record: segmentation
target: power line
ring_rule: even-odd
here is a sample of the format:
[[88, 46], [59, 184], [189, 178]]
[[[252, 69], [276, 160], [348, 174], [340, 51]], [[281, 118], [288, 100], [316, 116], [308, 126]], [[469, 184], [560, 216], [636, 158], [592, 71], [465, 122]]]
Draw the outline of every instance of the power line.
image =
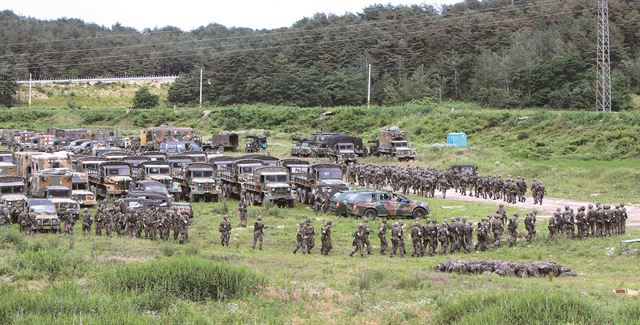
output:
[[[319, 27], [308, 30], [300, 29], [278, 32], [270, 32], [248, 35], [244, 35], [216, 38], [159, 43], [145, 44], [130, 46], [114, 47], [96, 48], [92, 50], [119, 49], [130, 47], [142, 47], [175, 44], [181, 44], [191, 42], [216, 41], [235, 39], [242, 39], [251, 37], [272, 36], [295, 33], [302, 33], [312, 31], [336, 29], [382, 24], [395, 23], [399, 21], [408, 20], [425, 19], [425, 17], [413, 17], [401, 19], [392, 19], [381, 21], [364, 22], [348, 25]], [[545, 0], [543, 2], [520, 6], [516, 8], [507, 8], [503, 7], [491, 8], [484, 10], [469, 10], [470, 14], [464, 13], [464, 14], [451, 17], [444, 15], [431, 17], [431, 21], [441, 21], [447, 19], [462, 19], [481, 15], [489, 13], [503, 13], [531, 8], [536, 8], [561, 3], [563, 0]], [[43, 43], [91, 39], [110, 38], [134, 36], [144, 36], [174, 32], [176, 31], [161, 31], [145, 35], [145, 33], [136, 33], [108, 36], [102, 36], [68, 39], [64, 39], [40, 41], [12, 43], [3, 43], [7, 46], [10, 45]], [[71, 52], [77, 52], [91, 49], [78, 49], [76, 50], [45, 52], [42, 54], [47, 54]], [[381, 11], [387, 11], [384, 9], [378, 9]]]
[[597, 51], [597, 59], [596, 70], [597, 74], [596, 89], [596, 111], [607, 112], [611, 112], [611, 89], [610, 52], [609, 29], [609, 10], [608, 0], [598, 0], [598, 8]]
[[[223, 54], [275, 49], [282, 48], [315, 45], [338, 43], [369, 39], [376, 39], [381, 36], [384, 37], [399, 37], [417, 34], [427, 32], [433, 32], [451, 29], [453, 27], [445, 27], [436, 29], [427, 29], [411, 32], [395, 35], [379, 35], [364, 37], [324, 41], [298, 44], [290, 44], [265, 47], [217, 51], [213, 54]], [[124, 58], [119, 60], [99, 61], [84, 62], [68, 64], [49, 64], [60, 62], [57, 60], [48, 62], [44, 65], [33, 65], [29, 67], [23, 67], [31, 64], [14, 65], [15, 70], [36, 69], [78, 66], [103, 63], [107, 63], [124, 62], [134, 60], [138, 63], [150, 60], [167, 59], [171, 58], [188, 57], [199, 53], [188, 54], [141, 59], [139, 58]], [[526, 17], [495, 21], [476, 25], [473, 27], [483, 26], [487, 26], [507, 22], [515, 22], [535, 20], [541, 18], [549, 18], [557, 16], [561, 17], [562, 15], [590, 11], [590, 8], [578, 10], [561, 12], [533, 17]], [[214, 49], [217, 47], [204, 47], [184, 50], [175, 50], [178, 51], [197, 51]], [[101, 57], [89, 58], [90, 60], [112, 58], [120, 58], [123, 56], [109, 56]], [[166, 51], [161, 52], [152, 52], [155, 53], [166, 53]], [[131, 54], [137, 56], [141, 54]], [[146, 53], [147, 56], [152, 53]]]

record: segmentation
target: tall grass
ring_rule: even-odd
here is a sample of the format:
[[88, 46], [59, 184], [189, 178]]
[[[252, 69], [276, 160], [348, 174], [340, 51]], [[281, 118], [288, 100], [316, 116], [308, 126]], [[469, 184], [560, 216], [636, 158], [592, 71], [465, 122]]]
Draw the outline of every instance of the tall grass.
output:
[[17, 271], [19, 276], [28, 279], [52, 278], [65, 277], [76, 277], [84, 275], [88, 268], [90, 262], [78, 252], [59, 248], [45, 247], [35, 244], [12, 256], [8, 260], [8, 264]]
[[179, 298], [195, 301], [210, 300], [220, 300], [238, 298], [243, 296], [265, 283], [264, 278], [243, 268], [220, 262], [212, 262], [204, 259], [193, 257], [180, 257], [178, 258], [170, 258], [141, 263], [130, 264], [121, 266], [108, 276], [104, 277], [104, 283], [110, 292], [135, 292], [139, 293], [160, 292]]
[[535, 291], [521, 291], [493, 294], [478, 294], [464, 297], [460, 301], [443, 306], [437, 316], [436, 322], [440, 324], [530, 324], [607, 324], [613, 321], [610, 315], [587, 299], [570, 293]]

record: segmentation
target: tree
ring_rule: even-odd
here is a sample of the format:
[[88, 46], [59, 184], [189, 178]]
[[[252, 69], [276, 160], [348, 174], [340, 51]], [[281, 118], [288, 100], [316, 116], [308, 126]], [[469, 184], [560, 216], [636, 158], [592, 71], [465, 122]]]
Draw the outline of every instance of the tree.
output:
[[10, 107], [14, 106], [17, 102], [16, 97], [16, 93], [18, 89], [17, 83], [6, 73], [2, 73], [0, 76], [0, 106]]
[[136, 108], [151, 108], [155, 107], [159, 105], [159, 96], [154, 94], [150, 93], [148, 88], [144, 87], [136, 91], [133, 100], [133, 106]]

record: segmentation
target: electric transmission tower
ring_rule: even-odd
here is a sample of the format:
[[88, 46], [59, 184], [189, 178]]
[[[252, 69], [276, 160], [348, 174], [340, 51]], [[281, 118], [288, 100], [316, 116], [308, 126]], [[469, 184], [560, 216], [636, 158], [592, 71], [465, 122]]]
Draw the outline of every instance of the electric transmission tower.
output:
[[609, 22], [609, 17], [608, 0], [598, 0], [598, 15], [597, 48], [597, 74], [596, 97], [596, 111], [611, 112], [611, 83], [610, 60]]

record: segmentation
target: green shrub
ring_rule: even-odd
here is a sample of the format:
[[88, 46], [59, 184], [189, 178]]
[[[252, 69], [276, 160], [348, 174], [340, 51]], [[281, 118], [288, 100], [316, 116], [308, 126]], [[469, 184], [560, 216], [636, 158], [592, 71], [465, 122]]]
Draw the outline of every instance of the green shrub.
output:
[[88, 261], [76, 252], [58, 248], [44, 248], [38, 245], [36, 250], [28, 249], [9, 258], [8, 264], [27, 278], [36, 278], [47, 277], [51, 278], [75, 276], [80, 276], [84, 274], [88, 265]]
[[132, 292], [143, 293], [156, 291], [178, 298], [199, 301], [211, 299], [216, 300], [239, 298], [249, 293], [265, 282], [262, 276], [250, 272], [246, 269], [221, 262], [212, 262], [204, 259], [193, 257], [175, 257], [153, 261], [120, 266], [115, 272], [103, 278], [105, 286], [112, 292]]
[[24, 240], [23, 236], [20, 232], [15, 229], [11, 227], [4, 227], [0, 229], [0, 244], [13, 244], [14, 246], [19, 247], [23, 245], [24, 244]]
[[159, 106], [159, 96], [154, 94], [150, 93], [148, 88], [144, 87], [135, 92], [133, 100], [133, 108], [151, 108]]
[[523, 291], [493, 294], [477, 294], [464, 297], [457, 302], [442, 306], [436, 320], [438, 324], [543, 324], [609, 324], [611, 320], [608, 314], [587, 299], [575, 295], [571, 293], [529, 290], [525, 292]]

